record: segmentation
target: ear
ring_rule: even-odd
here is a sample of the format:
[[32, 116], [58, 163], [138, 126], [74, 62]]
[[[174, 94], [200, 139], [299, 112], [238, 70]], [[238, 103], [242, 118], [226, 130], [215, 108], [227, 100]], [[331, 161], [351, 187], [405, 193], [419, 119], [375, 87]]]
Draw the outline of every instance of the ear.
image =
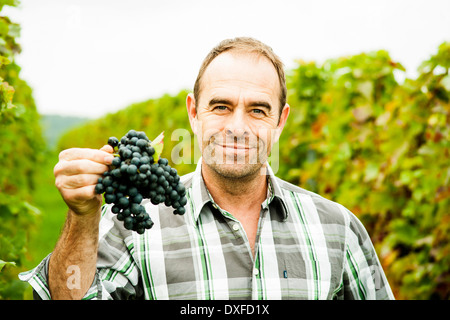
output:
[[287, 104], [286, 104], [283, 109], [281, 113], [278, 125], [276, 129], [274, 130], [276, 131], [275, 133], [274, 142], [277, 142], [287, 121], [290, 111], [290, 106]]
[[192, 92], [187, 95], [186, 101], [186, 105], [189, 118], [189, 123], [190, 121], [191, 128], [194, 134], [197, 134], [197, 114], [195, 98]]

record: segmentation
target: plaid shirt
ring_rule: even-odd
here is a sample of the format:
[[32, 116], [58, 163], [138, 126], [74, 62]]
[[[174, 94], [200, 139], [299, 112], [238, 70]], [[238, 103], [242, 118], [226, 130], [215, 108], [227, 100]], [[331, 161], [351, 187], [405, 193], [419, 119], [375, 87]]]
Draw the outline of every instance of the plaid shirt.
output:
[[[103, 207], [100, 227], [97, 271], [93, 283], [83, 299], [394, 299], [393, 295], [366, 230], [357, 218], [344, 207], [275, 177], [269, 166], [268, 171], [269, 190], [267, 198], [261, 205], [254, 257], [242, 225], [230, 213], [220, 208], [213, 200], [207, 190], [201, 175], [201, 160], [194, 172], [181, 177], [186, 186], [188, 202], [184, 216], [173, 215], [170, 209], [163, 205], [155, 206], [145, 199], [145, 206], [155, 225], [142, 235], [126, 230], [111, 212], [109, 204]], [[50, 299], [47, 277], [49, 255], [34, 269], [19, 275], [20, 279], [33, 286], [35, 298]]]

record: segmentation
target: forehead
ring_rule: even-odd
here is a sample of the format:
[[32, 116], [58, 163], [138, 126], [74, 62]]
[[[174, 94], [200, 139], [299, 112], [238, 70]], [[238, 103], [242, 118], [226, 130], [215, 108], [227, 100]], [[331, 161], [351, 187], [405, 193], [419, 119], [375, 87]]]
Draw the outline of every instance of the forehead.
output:
[[210, 90], [216, 89], [239, 90], [249, 90], [257, 92], [260, 91], [266, 94], [278, 97], [280, 86], [277, 73], [275, 68], [268, 58], [252, 53], [225, 52], [216, 57], [210, 64], [205, 71], [202, 81], [202, 93], [206, 93]]

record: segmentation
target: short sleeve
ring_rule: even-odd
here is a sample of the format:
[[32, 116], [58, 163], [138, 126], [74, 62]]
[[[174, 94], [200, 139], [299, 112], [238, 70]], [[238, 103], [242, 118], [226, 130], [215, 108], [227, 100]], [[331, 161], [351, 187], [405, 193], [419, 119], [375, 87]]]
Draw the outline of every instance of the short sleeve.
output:
[[[125, 239], [132, 237], [131, 233], [124, 229], [111, 212], [109, 205], [102, 208], [102, 216], [100, 223], [99, 242], [96, 273], [93, 281], [90, 287], [82, 299], [87, 300], [97, 299], [101, 300], [124, 299], [140, 299], [143, 295], [139, 269], [133, 258], [133, 247], [131, 244], [127, 245]], [[19, 274], [19, 279], [29, 283], [33, 288], [33, 295], [34, 299], [43, 300], [51, 300], [50, 291], [48, 285], [48, 267], [51, 253], [42, 260], [38, 266], [29, 271]]]
[[343, 287], [344, 299], [363, 300], [393, 300], [394, 296], [392, 292], [371, 240], [366, 230], [360, 221], [348, 210], [350, 217], [349, 225], [347, 229], [343, 274]]

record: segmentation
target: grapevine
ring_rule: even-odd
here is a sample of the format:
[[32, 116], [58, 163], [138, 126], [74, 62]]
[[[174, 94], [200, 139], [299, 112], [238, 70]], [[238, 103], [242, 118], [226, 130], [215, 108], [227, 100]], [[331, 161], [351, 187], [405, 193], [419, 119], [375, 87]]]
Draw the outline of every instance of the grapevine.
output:
[[155, 205], [162, 203], [173, 208], [173, 214], [184, 215], [187, 201], [184, 184], [180, 182], [180, 178], [175, 168], [170, 167], [167, 159], [161, 158], [163, 133], [152, 142], [143, 131], [131, 130], [119, 140], [115, 137], [110, 137], [107, 142], [114, 150], [114, 158], [110, 167], [98, 180], [95, 189], [96, 194], [103, 194], [106, 204], [113, 204], [111, 211], [117, 215], [117, 219], [123, 222], [125, 228], [142, 234], [154, 224], [144, 207], [141, 203], [143, 199], [150, 199], [151, 203]]

